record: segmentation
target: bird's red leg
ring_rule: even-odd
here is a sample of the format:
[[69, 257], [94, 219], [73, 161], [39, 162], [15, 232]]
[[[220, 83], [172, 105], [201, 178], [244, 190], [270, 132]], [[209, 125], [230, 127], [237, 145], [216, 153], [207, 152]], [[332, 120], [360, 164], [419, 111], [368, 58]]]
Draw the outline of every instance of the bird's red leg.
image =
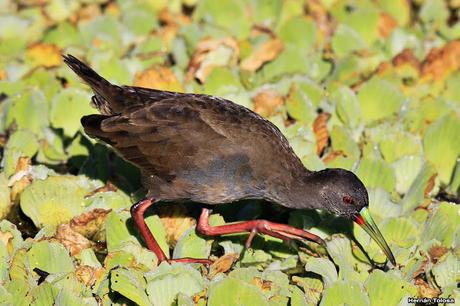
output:
[[303, 240], [311, 240], [324, 246], [325, 244], [324, 240], [318, 236], [308, 232], [288, 225], [276, 223], [265, 220], [255, 220], [232, 224], [217, 226], [209, 226], [209, 219], [210, 209], [204, 208], [203, 207], [197, 227], [197, 231], [207, 236], [213, 236], [236, 233], [251, 232], [246, 243], [246, 247], [250, 247], [252, 240], [256, 233], [265, 234], [288, 241], [292, 239]]
[[150, 198], [146, 198], [136, 203], [131, 207], [130, 211], [133, 218], [148, 248], [153, 252], [154, 252], [159, 262], [167, 260], [167, 257], [155, 239], [153, 235], [145, 222], [144, 218], [144, 214], [148, 207], [149, 207], [154, 203], [154, 199]]
[[154, 203], [154, 199], [148, 198], [135, 203], [131, 208], [131, 214], [147, 246], [151, 251], [155, 253], [159, 263], [163, 261], [174, 262], [197, 263], [208, 265], [213, 262], [207, 259], [188, 258], [168, 259], [167, 257], [155, 239], [153, 235], [145, 222], [144, 218], [144, 214], [147, 209]]

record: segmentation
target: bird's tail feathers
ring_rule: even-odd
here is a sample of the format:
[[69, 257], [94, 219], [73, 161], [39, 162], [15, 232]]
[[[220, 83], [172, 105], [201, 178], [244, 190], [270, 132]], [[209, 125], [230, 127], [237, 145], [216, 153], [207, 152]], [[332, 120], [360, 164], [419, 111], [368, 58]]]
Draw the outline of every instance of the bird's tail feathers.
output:
[[91, 68], [89, 66], [70, 54], [66, 54], [68, 55], [63, 55], [64, 62], [86, 83], [91, 87], [95, 94], [92, 100], [94, 104], [99, 110], [102, 114], [109, 115], [115, 113], [114, 108], [117, 105], [110, 105], [116, 103], [113, 99], [117, 96], [117, 92], [121, 90], [121, 88], [117, 86], [112, 84], [97, 73]]

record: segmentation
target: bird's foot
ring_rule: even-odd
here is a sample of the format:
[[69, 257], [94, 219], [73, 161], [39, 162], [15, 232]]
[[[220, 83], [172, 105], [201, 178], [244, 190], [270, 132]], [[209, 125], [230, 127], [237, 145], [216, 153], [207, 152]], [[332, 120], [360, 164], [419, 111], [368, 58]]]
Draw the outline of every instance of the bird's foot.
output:
[[213, 261], [209, 259], [204, 259], [192, 258], [184, 257], [186, 258], [169, 259], [165, 260], [170, 264], [175, 262], [186, 263], [196, 263], [206, 265], [204, 266], [209, 267], [213, 262]]

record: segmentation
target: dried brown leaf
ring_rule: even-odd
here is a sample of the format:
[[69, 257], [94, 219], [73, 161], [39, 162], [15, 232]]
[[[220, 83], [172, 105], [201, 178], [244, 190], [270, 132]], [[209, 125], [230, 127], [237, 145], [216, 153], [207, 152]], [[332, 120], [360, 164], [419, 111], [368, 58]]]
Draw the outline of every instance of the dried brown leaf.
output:
[[89, 4], [85, 6], [84, 6], [78, 11], [76, 16], [76, 20], [72, 20], [73, 22], [82, 21], [87, 22], [92, 20], [98, 16], [102, 14], [101, 13], [100, 5], [96, 4]]
[[392, 60], [392, 64], [396, 67], [401, 67], [407, 65], [411, 66], [420, 72], [421, 68], [421, 64], [417, 57], [414, 54], [412, 49], [404, 49], [404, 50], [395, 56]]
[[317, 150], [316, 152], [318, 156], [320, 156], [324, 149], [327, 147], [329, 139], [329, 134], [327, 128], [327, 122], [331, 115], [328, 113], [324, 112], [324, 113], [319, 114], [313, 123], [313, 131], [315, 135], [317, 146]]
[[272, 284], [273, 283], [272, 281], [264, 280], [259, 277], [254, 277], [252, 281], [250, 282], [260, 288], [263, 292], [267, 292], [271, 290]]
[[180, 92], [183, 91], [182, 85], [181, 85], [173, 71], [169, 68], [164, 66], [156, 66], [146, 70], [141, 73], [137, 74], [135, 77], [134, 85], [136, 86], [155, 89], [161, 90], [176, 91]]
[[227, 272], [233, 265], [235, 261], [239, 258], [239, 254], [237, 253], [231, 253], [223, 256], [216, 260], [210, 267], [210, 271], [208, 276], [210, 280], [211, 279], [213, 278], [218, 274]]
[[70, 227], [75, 231], [80, 234], [89, 239], [92, 239], [103, 227], [103, 225], [107, 216], [111, 211], [110, 209], [106, 210], [106, 209], [97, 208], [93, 210], [82, 214], [73, 218], [69, 223]]
[[417, 278], [415, 281], [415, 284], [417, 288], [418, 294], [419, 297], [432, 298], [439, 296], [441, 292], [437, 289], [432, 287], [422, 279], [421, 278]]
[[456, 70], [460, 69], [460, 41], [458, 40], [449, 42], [441, 48], [433, 48], [429, 53], [425, 59], [422, 64], [422, 78], [430, 80], [439, 80], [444, 79], [447, 75]]
[[253, 98], [254, 104], [254, 111], [262, 116], [267, 117], [274, 115], [279, 107], [285, 103], [284, 98], [275, 90], [266, 90], [260, 92]]
[[232, 56], [229, 65], [235, 65], [239, 57], [239, 46], [237, 41], [232, 37], [220, 38], [222, 39], [207, 38], [199, 42], [190, 60], [188, 67], [186, 78], [187, 80], [191, 80], [194, 78], [196, 78], [202, 82], [204, 82], [206, 78], [211, 72], [216, 65], [205, 61], [209, 53], [221, 46], [224, 46], [233, 50]]
[[80, 253], [81, 250], [92, 247], [91, 241], [86, 238], [82, 235], [71, 228], [70, 224], [61, 224], [57, 229], [54, 237], [62, 243], [70, 253], [73, 256]]
[[435, 185], [435, 180], [437, 176], [437, 174], [433, 174], [429, 179], [425, 187], [424, 192], [424, 197], [428, 197], [430, 193], [433, 189]]
[[253, 72], [260, 68], [263, 64], [272, 60], [276, 58], [282, 51], [284, 47], [282, 41], [277, 38], [273, 38], [263, 43], [246, 58], [242, 61], [240, 65], [241, 69]]
[[105, 269], [101, 268], [95, 268], [90, 266], [84, 265], [78, 265], [76, 269], [75, 274], [77, 279], [82, 283], [89, 287], [95, 284], [96, 280], [105, 272]]
[[379, 33], [383, 38], [387, 38], [397, 26], [398, 25], [396, 20], [389, 15], [385, 13], [381, 13], [379, 17], [378, 25], [378, 29]]
[[332, 19], [328, 10], [323, 4], [321, 0], [310, 0], [306, 2], [306, 8], [308, 12], [308, 15], [312, 17], [316, 24], [320, 34], [318, 39], [319, 43], [321, 43], [328, 40], [333, 34], [336, 26], [336, 22]]
[[440, 245], [438, 246], [434, 246], [429, 249], [428, 253], [430, 257], [432, 262], [435, 263], [448, 252], [448, 248]]
[[26, 52], [26, 56], [31, 62], [37, 66], [43, 66], [47, 68], [53, 67], [61, 65], [62, 61], [61, 53], [60, 49], [56, 46], [51, 44], [42, 43], [38, 43], [28, 48]]
[[29, 172], [31, 168], [31, 159], [25, 156], [21, 156], [18, 160], [16, 165], [15, 174], [10, 178], [9, 182], [9, 186], [12, 186], [10, 196], [11, 201], [18, 204], [20, 195], [24, 189], [32, 183], [32, 178]]
[[336, 158], [340, 156], [346, 157], [346, 154], [341, 150], [335, 150], [337, 151], [332, 151], [323, 158], [323, 162], [326, 164], [330, 163], [331, 162]]

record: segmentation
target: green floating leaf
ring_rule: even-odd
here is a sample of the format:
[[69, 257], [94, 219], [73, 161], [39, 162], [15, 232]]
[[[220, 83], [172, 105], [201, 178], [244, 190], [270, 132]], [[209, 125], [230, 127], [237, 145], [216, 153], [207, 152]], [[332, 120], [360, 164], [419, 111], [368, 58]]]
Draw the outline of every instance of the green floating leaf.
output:
[[[231, 0], [226, 0], [217, 2], [210, 0], [205, 0], [199, 2], [195, 10], [193, 17], [196, 20], [203, 20], [208, 23], [225, 29], [239, 38], [248, 37], [251, 25], [250, 21], [246, 16], [246, 2], [239, 0], [235, 1]], [[235, 19], [240, 22], [235, 23]]]
[[45, 10], [46, 13], [52, 20], [57, 21], [61, 21], [66, 19], [72, 15], [80, 7], [80, 3], [78, 2], [66, 0], [52, 0], [46, 5]]
[[158, 22], [155, 17], [157, 17], [140, 5], [137, 7], [134, 6], [129, 9], [123, 11], [121, 20], [124, 25], [132, 32], [136, 35], [146, 35], [153, 30], [158, 27]]
[[32, 157], [38, 152], [39, 144], [37, 138], [30, 130], [17, 130], [9, 136], [8, 141], [6, 147], [9, 150], [15, 150], [13, 149], [20, 150], [24, 156]]
[[151, 304], [145, 290], [146, 282], [141, 272], [133, 269], [118, 268], [111, 271], [111, 289], [119, 293], [137, 304], [141, 306], [145, 305], [146, 306], [151, 305]]
[[[311, 20], [307, 19], [302, 16], [298, 16], [290, 19], [281, 26], [279, 30], [279, 36], [284, 43], [298, 49], [305, 54], [313, 48], [317, 35], [316, 24]], [[303, 31], [299, 31], [300, 28]]]
[[46, 272], [51, 273], [73, 272], [75, 269], [71, 258], [68, 252], [62, 244], [53, 242], [45, 241], [41, 241], [36, 243], [35, 243], [27, 253], [30, 265], [31, 270], [38, 268]]
[[254, 267], [247, 268], [242, 268], [236, 269], [230, 272], [228, 276], [231, 278], [240, 279], [250, 285], [260, 282], [270, 282], [270, 288], [264, 288], [263, 292], [266, 297], [270, 299], [275, 296], [284, 295], [289, 295], [289, 279], [287, 275], [279, 271], [275, 271], [265, 270], [264, 272], [260, 272]]
[[51, 103], [50, 120], [53, 127], [63, 129], [65, 135], [72, 138], [81, 127], [80, 118], [85, 115], [91, 114], [97, 111], [89, 105], [90, 98], [91, 96], [86, 92], [82, 90], [73, 88], [68, 88], [59, 92], [53, 99]]
[[316, 116], [315, 106], [314, 106], [313, 102], [306, 93], [302, 90], [298, 84], [296, 84], [291, 88], [286, 104], [287, 110], [290, 116], [295, 119], [300, 121], [300, 122], [308, 124], [312, 123]]
[[79, 34], [76, 28], [68, 21], [58, 23], [56, 27], [51, 29], [46, 32], [43, 40], [45, 43], [52, 44], [56, 45], [61, 48], [64, 48], [71, 45], [76, 45], [81, 43], [81, 39]]
[[44, 139], [40, 143], [40, 147], [36, 160], [41, 163], [56, 165], [54, 164], [60, 164], [67, 159], [67, 155], [64, 150], [64, 145], [63, 138], [55, 131], [49, 128], [44, 128]]
[[362, 37], [352, 28], [342, 23], [340, 23], [337, 28], [332, 39], [332, 47], [334, 51], [339, 57], [343, 57], [351, 53], [351, 52], [367, 48], [366, 44]]
[[173, 254], [173, 258], [189, 257], [196, 258], [207, 258], [209, 257], [213, 240], [207, 240], [197, 235], [195, 227], [192, 227], [185, 232], [178, 241], [174, 249]]
[[175, 263], [171, 265], [163, 261], [154, 271], [146, 273], [145, 277], [147, 281], [147, 286], [146, 290], [151, 303], [156, 306], [170, 306], [176, 298], [179, 292], [189, 296], [191, 296], [201, 291], [205, 286], [204, 280], [201, 274], [191, 266], [178, 263]]
[[87, 208], [87, 210], [90, 210], [98, 208], [107, 209], [119, 210], [125, 208], [129, 208], [132, 204], [130, 197], [120, 190], [115, 191], [99, 192], [91, 196], [85, 198], [85, 205]]
[[351, 127], [357, 127], [361, 121], [361, 111], [359, 102], [355, 92], [348, 87], [344, 86], [337, 89], [332, 95], [331, 99], [336, 102], [336, 112], [342, 122], [347, 125]]
[[438, 119], [437, 121], [430, 125], [425, 134], [423, 141], [424, 150], [426, 159], [434, 164], [438, 172], [440, 180], [444, 184], [448, 184], [451, 180], [457, 158], [460, 154], [460, 132], [460, 120], [455, 114], [450, 114]]
[[396, 181], [394, 173], [392, 167], [382, 160], [374, 159], [363, 159], [360, 163], [358, 168], [356, 172], [357, 176], [362, 180], [366, 187], [376, 188], [381, 187], [390, 192], [394, 189]]
[[364, 281], [367, 276], [367, 269], [370, 267], [366, 264], [359, 262], [353, 254], [351, 246], [351, 241], [347, 238], [336, 235], [334, 235], [332, 240], [327, 242], [327, 249], [329, 254], [339, 268], [339, 279], [347, 281], [356, 281], [360, 282]]
[[51, 176], [44, 180], [36, 180], [23, 191], [20, 198], [20, 205], [22, 210], [27, 216], [31, 218], [34, 223], [40, 229], [46, 225], [56, 226], [61, 223], [67, 222], [72, 218], [80, 214], [84, 211], [84, 196], [90, 192], [91, 188], [88, 183], [83, 177], [69, 176]]
[[456, 286], [458, 279], [458, 273], [460, 266], [460, 264], [457, 257], [450, 252], [443, 260], [435, 264], [433, 268], [432, 267], [432, 272], [436, 280], [436, 284], [443, 288], [443, 289], [450, 286]]
[[359, 306], [369, 306], [369, 299], [365, 293], [360, 283], [353, 281], [335, 281], [330, 287], [325, 289], [322, 296], [322, 299], [319, 305], [322, 306], [350, 305]]
[[84, 249], [78, 254], [78, 258], [80, 261], [81, 265], [84, 265], [95, 268], [101, 268], [102, 266], [100, 262], [99, 262], [93, 249], [89, 248], [85, 249]]
[[23, 92], [19, 95], [12, 97], [11, 105], [6, 116], [6, 125], [9, 126], [14, 122], [18, 128], [29, 130], [38, 136], [43, 136], [43, 129], [49, 125], [48, 116], [48, 104], [44, 95], [41, 91], [35, 89], [33, 90]]
[[459, 206], [452, 203], [441, 202], [431, 218], [427, 221], [425, 229], [422, 235], [424, 237], [424, 241], [429, 241], [435, 239], [440, 242], [444, 246], [450, 248], [454, 242], [454, 239], [458, 225], [460, 223]]
[[407, 192], [400, 203], [403, 213], [406, 213], [416, 208], [422, 202], [425, 197], [425, 191], [428, 183], [436, 174], [436, 170], [434, 166], [430, 163], [425, 163], [417, 175], [415, 179], [412, 183]]
[[374, 77], [363, 85], [358, 93], [358, 97], [361, 108], [362, 115], [365, 122], [368, 123], [392, 116], [399, 112], [401, 106], [405, 99], [398, 87], [394, 84], [382, 79]]
[[11, 305], [24, 306], [28, 306], [32, 304], [32, 296], [27, 294], [30, 288], [29, 284], [24, 281], [20, 280], [12, 280], [11, 282], [7, 282], [5, 286], [6, 290], [11, 294]]
[[228, 277], [223, 280], [213, 284], [210, 286], [208, 294], [208, 306], [215, 306], [252, 305], [269, 305], [267, 298], [263, 294], [261, 290], [256, 286], [234, 278]]
[[369, 207], [372, 217], [382, 219], [388, 218], [397, 217], [401, 215], [401, 206], [391, 201], [390, 194], [382, 188], [375, 189], [368, 189], [369, 199]]
[[402, 194], [406, 194], [409, 189], [419, 173], [423, 165], [422, 157], [411, 155], [413, 156], [405, 156], [394, 162], [392, 165], [395, 174], [396, 182], [395, 188], [398, 193]]
[[[297, 276], [293, 276], [292, 281], [303, 288], [304, 292], [299, 290], [299, 288], [295, 286], [292, 286], [291, 289], [292, 294], [291, 297], [291, 305], [302, 305], [302, 304], [309, 305], [318, 305], [321, 298], [321, 294], [324, 288], [322, 281], [318, 278], [304, 277], [302, 278]], [[298, 289], [302, 295], [301, 299], [296, 296]], [[299, 304], [293, 302], [297, 300], [301, 300]], [[297, 290], [293, 290], [294, 288], [295, 287]]]
[[4, 218], [8, 213], [10, 211], [11, 205], [12, 204], [10, 198], [10, 189], [8, 186], [8, 181], [4, 174], [5, 173], [0, 173], [0, 220]]
[[393, 131], [389, 134], [388, 129], [389, 128], [383, 127], [383, 139], [379, 143], [379, 148], [385, 160], [391, 163], [405, 156], [412, 155], [418, 155], [422, 152], [421, 148], [420, 141], [412, 134], [402, 132], [402, 127], [400, 128], [396, 125], [390, 129]]
[[56, 296], [58, 292], [51, 284], [47, 282], [43, 282], [43, 283], [36, 287], [31, 289], [29, 293], [29, 294], [32, 298], [34, 302], [32, 305], [54, 305], [55, 300], [55, 296]]
[[322, 258], [316, 258], [312, 257], [307, 259], [308, 260], [305, 266], [305, 270], [315, 273], [322, 276], [324, 287], [327, 288], [331, 286], [338, 278], [336, 269], [333, 263], [329, 260]]
[[399, 246], [404, 248], [408, 248], [419, 243], [420, 231], [415, 222], [412, 222], [409, 218], [392, 218], [387, 220], [383, 225], [381, 229], [383, 235], [387, 241], [390, 245], [395, 244]]
[[114, 210], [107, 215], [105, 221], [106, 237], [107, 249], [109, 253], [115, 250], [124, 242], [131, 241], [136, 242], [137, 240], [130, 232], [127, 226], [127, 221], [130, 217], [129, 213], [116, 213]]
[[374, 270], [370, 275], [365, 284], [365, 287], [369, 295], [370, 305], [374, 306], [381, 305], [398, 305], [402, 300], [408, 296], [412, 297], [417, 296], [417, 290], [415, 286], [399, 278], [401, 277], [395, 273], [385, 273], [380, 270]]
[[358, 146], [346, 129], [345, 128], [334, 125], [330, 134], [331, 142], [332, 146], [335, 151], [341, 151], [348, 157], [354, 158], [358, 159], [360, 155], [360, 151]]

